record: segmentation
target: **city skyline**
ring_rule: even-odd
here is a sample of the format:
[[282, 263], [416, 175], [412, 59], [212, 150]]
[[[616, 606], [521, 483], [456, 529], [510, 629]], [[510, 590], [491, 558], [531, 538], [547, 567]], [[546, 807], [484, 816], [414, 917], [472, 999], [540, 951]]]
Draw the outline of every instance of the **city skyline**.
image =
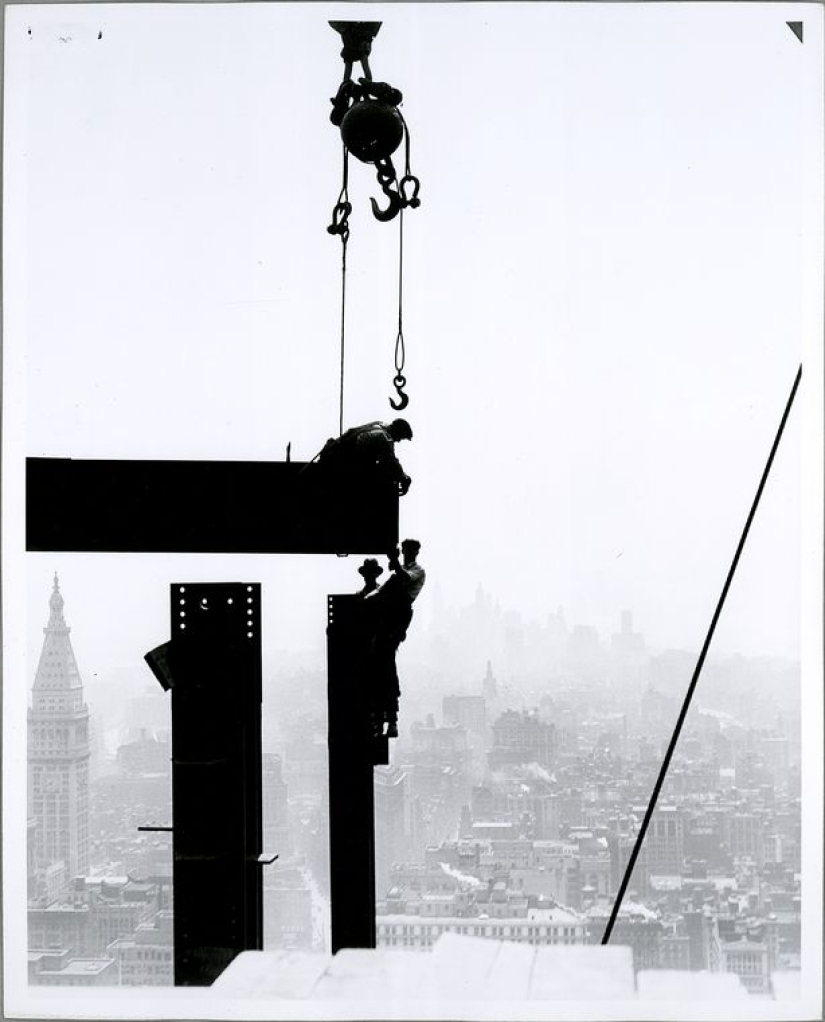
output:
[[[179, 559], [178, 570], [162, 565], [142, 566], [136, 574], [131, 564], [117, 567], [123, 581], [118, 593], [121, 607], [114, 615], [111, 610], [112, 601], [84, 578], [89, 569], [97, 575], [96, 564], [82, 555], [37, 555], [30, 555], [28, 589], [34, 603], [45, 581], [57, 571], [62, 579], [98, 594], [91, 604], [75, 600], [75, 614], [87, 637], [100, 629], [101, 615], [107, 612], [122, 624], [117, 633], [107, 635], [106, 644], [98, 651], [104, 665], [116, 656], [122, 665], [127, 663], [133, 640], [123, 626], [131, 624], [136, 634], [153, 637], [165, 619], [164, 599], [169, 582], [209, 576], [210, 581], [237, 579], [256, 581], [265, 574], [263, 596], [270, 602], [264, 621], [266, 643], [270, 653], [323, 653], [324, 631], [323, 605], [328, 593], [355, 591], [362, 584], [356, 570], [362, 559], [355, 557], [334, 560], [322, 566], [312, 565], [312, 558], [302, 558], [316, 582], [317, 590], [302, 606], [289, 605], [290, 584], [279, 558], [263, 573], [259, 559], [257, 577], [251, 577], [256, 563], [247, 561], [231, 571], [219, 561], [211, 566], [220, 570], [209, 572], [198, 559]], [[548, 599], [543, 612], [533, 613], [505, 603], [479, 578], [464, 601], [448, 602], [443, 599], [437, 577], [421, 597], [416, 609], [420, 626], [427, 630], [438, 629], [440, 615], [445, 620], [455, 619], [474, 605], [481, 596], [499, 614], [514, 617], [522, 628], [544, 627], [561, 611], [568, 628], [583, 627], [597, 631], [599, 641], [609, 643], [612, 635], [620, 631], [622, 614], [629, 611], [648, 645], [658, 650], [677, 649], [699, 653], [718, 593], [709, 597], [706, 628], [697, 632], [692, 643], [670, 642], [649, 631], [631, 603], [620, 604], [597, 621], [572, 615], [564, 599]], [[776, 647], [762, 642], [760, 634], [751, 635], [749, 644], [744, 646], [726, 634], [724, 612], [710, 651], [712, 657], [738, 655], [799, 660], [803, 649], [798, 628], [793, 639]], [[37, 656], [40, 629], [33, 614], [29, 616], [28, 656]], [[290, 557], [287, 575], [304, 570]], [[778, 600], [776, 610], [777, 616], [784, 612]], [[143, 587], [134, 593], [135, 581]], [[148, 587], [157, 579], [157, 589]]]
[[[443, 608], [439, 617], [422, 599], [409, 640], [401, 652], [402, 669], [410, 676], [410, 691], [422, 684], [437, 685], [441, 670], [432, 670], [444, 653], [445, 641], [453, 649], [449, 657], [457, 691], [467, 691], [490, 659], [501, 681], [530, 677], [538, 702], [542, 693], [551, 696], [558, 690], [559, 672], [557, 664], [543, 661], [541, 649], [530, 649], [521, 665], [505, 652], [504, 633], [515, 625], [522, 638], [550, 633], [562, 608], [550, 610], [544, 621], [514, 620], [514, 613], [501, 607], [479, 587], [472, 603], [457, 608]], [[100, 741], [108, 747], [122, 735], [143, 725], [129, 720], [130, 705], [148, 697], [159, 706], [163, 696], [143, 659], [143, 653], [163, 640], [162, 623], [153, 631], [125, 631], [117, 643], [107, 636], [105, 645], [95, 641], [98, 614], [83, 614], [83, 608], [73, 599], [73, 635], [84, 676], [87, 702], [96, 710]], [[270, 637], [272, 628], [266, 611], [269, 594], [264, 586], [263, 655], [265, 686], [264, 722], [265, 736], [278, 729], [281, 712], [280, 695], [289, 691], [287, 682], [295, 670], [309, 672], [316, 680], [303, 689], [311, 701], [325, 700], [326, 651], [323, 626], [317, 622], [315, 643], [304, 648], [291, 645], [285, 649]], [[721, 652], [713, 643], [696, 695], [696, 706], [714, 702], [712, 668], [742, 654]], [[676, 691], [686, 692], [698, 651], [656, 647], [641, 630], [648, 652], [683, 654], [680, 679], [674, 682]], [[464, 644], [449, 641], [450, 621], [459, 622], [478, 607], [481, 598], [490, 616], [498, 619], [498, 640], [489, 619], [467, 630], [466, 621], [460, 633]], [[622, 627], [622, 616], [618, 613], [611, 634], [598, 636], [599, 648], [606, 653]], [[798, 665], [799, 657], [756, 656], [749, 659]], [[30, 664], [36, 664], [40, 654], [38, 644], [43, 632], [40, 627], [30, 645]], [[591, 625], [565, 622], [568, 636], [578, 628], [593, 638]], [[359, 560], [352, 558], [345, 562], [351, 572]], [[38, 618], [34, 612], [30, 619], [33, 624]], [[61, 576], [61, 590], [67, 591]]]
[[[516, 710], [518, 690], [499, 682], [489, 661], [472, 694], [421, 693], [406, 706], [406, 724], [390, 765], [375, 774], [377, 946], [430, 950], [442, 933], [468, 934], [541, 946], [588, 944], [598, 939], [639, 823], [657, 753], [679, 701], [653, 687], [654, 672], [666, 692], [671, 682], [626, 613], [605, 661], [579, 632], [566, 637], [565, 687], [534, 710]], [[789, 691], [773, 690], [784, 701], [761, 709], [754, 697], [740, 703], [734, 713], [710, 715], [695, 706], [619, 916], [615, 943], [631, 946], [634, 969], [694, 969], [738, 975], [748, 993], [770, 994], [774, 970], [798, 969], [800, 961], [800, 718], [787, 710]], [[164, 729], [136, 727], [119, 738], [115, 757], [96, 744], [91, 787], [91, 870], [65, 868], [58, 834], [44, 856], [38, 836], [46, 818], [35, 808], [29, 877], [29, 938], [31, 981], [37, 985], [157, 985], [172, 982], [170, 842], [138, 835], [136, 821], [170, 812], [170, 744]], [[264, 885], [265, 948], [328, 948], [329, 864], [325, 857], [325, 721], [293, 703], [264, 762], [264, 824], [267, 846], [282, 857]], [[57, 577], [53, 579], [41, 661], [32, 689], [35, 708], [47, 698], [61, 705], [39, 708], [53, 722], [62, 715], [74, 728], [80, 683]], [[42, 770], [42, 738], [36, 724], [29, 741], [29, 769]], [[88, 809], [76, 806], [61, 825], [67, 834]], [[593, 666], [602, 680], [593, 688]]]

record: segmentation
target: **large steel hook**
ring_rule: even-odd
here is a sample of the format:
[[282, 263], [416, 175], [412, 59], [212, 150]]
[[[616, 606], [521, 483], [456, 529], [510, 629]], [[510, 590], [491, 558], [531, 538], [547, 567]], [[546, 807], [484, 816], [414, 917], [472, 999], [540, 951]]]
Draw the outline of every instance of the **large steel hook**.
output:
[[408, 395], [402, 391], [406, 384], [406, 379], [399, 371], [393, 379], [393, 384], [400, 400], [397, 402], [390, 398], [389, 402], [392, 408], [396, 410], [401, 410], [407, 407], [409, 400]]
[[403, 203], [401, 197], [397, 191], [393, 190], [391, 184], [383, 184], [382, 189], [389, 200], [389, 204], [387, 208], [382, 211], [374, 197], [370, 198], [373, 213], [376, 219], [382, 222], [386, 222], [390, 221], [396, 217], [403, 207]]

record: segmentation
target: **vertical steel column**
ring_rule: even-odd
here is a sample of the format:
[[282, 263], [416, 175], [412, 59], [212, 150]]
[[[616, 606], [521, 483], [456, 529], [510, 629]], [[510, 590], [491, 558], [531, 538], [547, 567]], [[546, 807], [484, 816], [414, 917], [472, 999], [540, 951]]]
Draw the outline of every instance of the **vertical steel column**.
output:
[[387, 761], [387, 739], [372, 739], [370, 727], [368, 677], [369, 632], [363, 617], [363, 603], [353, 595], [335, 595], [328, 598], [328, 707], [331, 922], [331, 941], [333, 954], [344, 947], [373, 948], [376, 944], [375, 897], [375, 845], [373, 764]]
[[209, 985], [240, 951], [262, 948], [262, 900], [261, 639], [260, 584], [193, 584], [171, 585], [171, 640], [164, 651], [172, 700], [175, 985]]

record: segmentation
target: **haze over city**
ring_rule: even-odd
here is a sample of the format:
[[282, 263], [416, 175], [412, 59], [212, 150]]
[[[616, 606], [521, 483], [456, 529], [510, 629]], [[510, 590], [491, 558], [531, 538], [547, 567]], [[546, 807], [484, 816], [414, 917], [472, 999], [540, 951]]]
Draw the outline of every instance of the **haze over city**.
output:
[[[374, 771], [375, 885], [377, 946], [431, 950], [442, 933], [470, 934], [554, 947], [598, 942], [695, 659], [687, 651], [651, 651], [627, 610], [607, 641], [586, 625], [569, 626], [560, 607], [541, 626], [504, 611], [479, 587], [471, 604], [415, 623], [416, 637], [403, 651], [400, 729], [387, 763]], [[737, 976], [746, 995], [770, 996], [801, 967], [801, 735], [799, 665], [787, 659], [735, 657], [710, 659], [620, 915], [615, 943], [631, 947], [634, 973], [673, 968]], [[159, 986], [172, 984], [174, 878], [170, 835], [137, 830], [172, 820], [171, 696], [156, 684], [110, 688], [99, 678], [83, 690], [69, 633], [71, 613], [55, 576], [28, 721], [30, 786], [28, 913], [30, 980], [35, 985], [71, 984], [82, 972], [85, 985]], [[324, 952], [330, 951], [330, 776], [325, 664], [296, 654], [265, 662], [263, 692], [263, 823], [265, 847], [280, 858], [263, 873], [263, 949]], [[63, 815], [48, 802], [54, 770], [70, 772]], [[344, 678], [352, 699], [368, 679], [353, 675]], [[54, 762], [54, 742], [68, 751], [69, 762]]]

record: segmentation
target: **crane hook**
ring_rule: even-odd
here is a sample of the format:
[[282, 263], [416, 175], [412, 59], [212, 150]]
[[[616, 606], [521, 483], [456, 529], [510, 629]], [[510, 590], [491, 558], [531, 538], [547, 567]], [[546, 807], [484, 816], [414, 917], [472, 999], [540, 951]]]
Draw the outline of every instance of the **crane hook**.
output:
[[402, 391], [406, 384], [406, 379], [399, 371], [393, 379], [393, 383], [400, 401], [396, 402], [390, 397], [389, 402], [392, 408], [396, 410], [401, 410], [407, 407], [409, 402], [409, 398], [407, 394]]
[[381, 222], [389, 222], [397, 216], [402, 207], [402, 200], [398, 193], [394, 191], [388, 186], [384, 186], [383, 191], [390, 201], [387, 209], [381, 210], [375, 198], [370, 199], [374, 216]]

